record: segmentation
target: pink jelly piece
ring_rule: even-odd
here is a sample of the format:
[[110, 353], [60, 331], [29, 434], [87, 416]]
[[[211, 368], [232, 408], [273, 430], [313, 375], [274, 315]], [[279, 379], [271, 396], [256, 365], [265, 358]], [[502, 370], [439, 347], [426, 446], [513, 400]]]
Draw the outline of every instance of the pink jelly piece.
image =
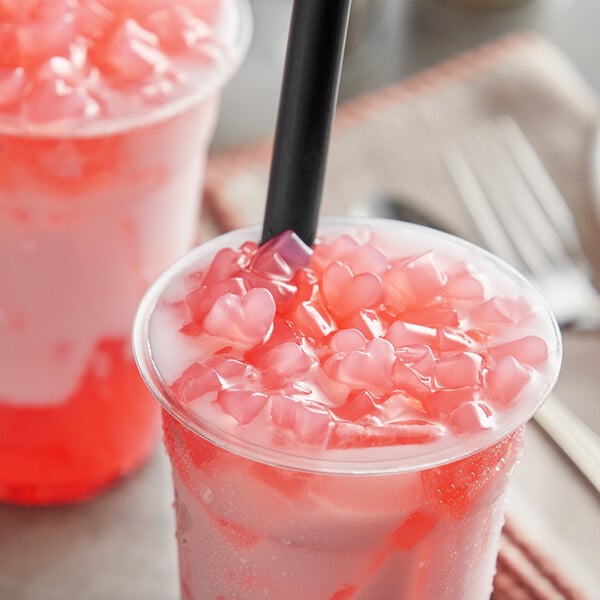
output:
[[410, 323], [434, 327], [445, 327], [454, 328], [459, 325], [459, 320], [457, 310], [443, 304], [439, 304], [403, 311], [401, 314], [403, 320]]
[[141, 27], [138, 23], [130, 19], [123, 22], [112, 35], [109, 41], [94, 50], [94, 62], [113, 85], [123, 86], [141, 82], [155, 72], [164, 71], [170, 62], [158, 48], [159, 40], [156, 35]]
[[467, 352], [444, 356], [436, 359], [435, 366], [435, 383], [438, 388], [454, 389], [468, 387], [476, 387], [481, 383], [482, 357], [478, 354]]
[[531, 308], [528, 302], [524, 297], [513, 295], [506, 296], [496, 296], [473, 308], [469, 316], [477, 323], [494, 329], [506, 327], [509, 324], [515, 324], [523, 321], [531, 313]]
[[62, 79], [56, 79], [39, 82], [33, 90], [23, 99], [23, 110], [28, 120], [34, 123], [38, 123], [68, 120], [75, 120], [92, 117], [99, 114], [101, 110], [100, 104], [83, 88], [71, 86]]
[[313, 253], [312, 249], [304, 243], [298, 235], [291, 231], [287, 231], [269, 240], [258, 249], [250, 266], [252, 270], [268, 278], [290, 280], [299, 269], [308, 265]]
[[464, 404], [473, 402], [477, 396], [477, 391], [471, 386], [463, 388], [447, 389], [441, 389], [434, 392], [428, 397], [427, 406], [427, 410], [430, 415], [445, 420], [449, 417], [455, 409]]
[[339, 419], [355, 422], [368, 415], [374, 414], [378, 412], [374, 396], [367, 390], [362, 389], [350, 394], [345, 404], [331, 410], [336, 416]]
[[31, 67], [39, 64], [50, 57], [57, 56], [68, 56], [71, 45], [75, 42], [76, 34], [75, 21], [68, 13], [68, 9], [60, 4], [53, 6], [49, 2], [46, 6], [54, 9], [27, 22], [20, 23], [16, 29], [16, 36], [20, 51], [20, 61], [24, 66]]
[[229, 414], [237, 420], [240, 425], [245, 425], [253, 421], [261, 412], [268, 400], [268, 396], [262, 392], [246, 390], [239, 390], [228, 389], [220, 391], [216, 400], [224, 411]]
[[162, 46], [169, 51], [178, 52], [197, 46], [199, 42], [210, 38], [211, 32], [209, 25], [203, 20], [196, 17], [192, 11], [187, 6], [175, 6], [171, 9], [167, 8], [159, 8], [141, 16], [142, 23], [150, 30], [157, 35]]
[[203, 325], [206, 332], [211, 335], [226, 338], [239, 345], [251, 347], [265, 340], [272, 328], [275, 314], [275, 303], [272, 295], [268, 290], [261, 288], [253, 288], [243, 296], [227, 293], [218, 299], [205, 317]]
[[304, 402], [299, 402], [287, 396], [274, 394], [271, 398], [271, 417], [274, 423], [283, 429], [291, 430], [297, 439], [309, 443], [320, 444], [327, 438], [333, 418], [328, 410], [316, 404]]
[[410, 366], [416, 374], [418, 374], [422, 381], [427, 382], [429, 386], [433, 386], [434, 364], [434, 356], [431, 348], [426, 345], [408, 345], [400, 348], [396, 350], [396, 354], [398, 363]]
[[347, 353], [356, 350], [360, 350], [364, 348], [367, 342], [365, 337], [358, 329], [342, 329], [334, 333], [331, 339], [331, 350], [335, 352], [340, 352]]
[[417, 421], [423, 418], [426, 414], [422, 403], [411, 396], [400, 392], [395, 392], [386, 398], [376, 403], [378, 411], [375, 414], [376, 418], [385, 423], [405, 422], [410, 420]]
[[207, 365], [211, 367], [218, 376], [223, 388], [227, 388], [248, 380], [254, 375], [254, 371], [250, 365], [238, 360], [219, 355], [215, 355], [207, 361]]
[[489, 394], [492, 399], [497, 402], [505, 405], [513, 403], [519, 394], [531, 378], [531, 373], [529, 369], [521, 364], [512, 356], [505, 356], [495, 365], [489, 369], [486, 378], [486, 386]]
[[297, 287], [293, 283], [275, 278], [270, 277], [266, 277], [251, 271], [244, 274], [244, 281], [249, 288], [255, 288], [259, 287], [269, 290], [275, 301], [278, 312], [285, 312], [297, 293]]
[[359, 247], [347, 256], [345, 261], [355, 275], [368, 272], [376, 274], [380, 274], [388, 268], [390, 263], [388, 257], [378, 248], [369, 244]]
[[283, 344], [290, 343], [298, 344], [301, 343], [301, 337], [292, 323], [279, 315], [276, 315], [273, 324], [273, 329], [267, 341], [254, 349], [247, 352], [246, 356], [250, 362], [256, 362], [264, 355], [271, 350]]
[[464, 263], [455, 263], [444, 270], [448, 279], [445, 287], [446, 295], [456, 300], [481, 301], [485, 300], [486, 294], [484, 284], [478, 276], [474, 274], [471, 265]]
[[461, 433], [470, 434], [493, 428], [493, 418], [491, 409], [483, 403], [479, 402], [468, 402], [460, 405], [451, 412], [450, 421], [454, 431]]
[[275, 373], [282, 377], [289, 377], [307, 371], [313, 363], [312, 359], [306, 354], [298, 344], [291, 342], [286, 342], [260, 355], [256, 364], [266, 372]]
[[248, 263], [248, 257], [241, 252], [228, 248], [220, 250], [215, 256], [206, 273], [203, 283], [207, 286], [212, 286], [217, 283], [225, 281], [233, 277], [241, 277], [241, 271]]
[[405, 261], [396, 261], [389, 270], [383, 274], [384, 288], [387, 302], [398, 310], [402, 310], [417, 304], [428, 304], [435, 301], [443, 292], [446, 281], [446, 276], [439, 268], [432, 252], [427, 252], [423, 254]]
[[397, 348], [404, 346], [416, 344], [423, 345], [436, 346], [437, 332], [435, 328], [399, 321], [395, 321], [390, 326], [385, 337], [389, 341]]
[[382, 287], [380, 278], [376, 275], [371, 273], [362, 273], [354, 276], [349, 267], [339, 262], [335, 262], [328, 266], [323, 275], [322, 282], [322, 293], [329, 309], [336, 317], [344, 318], [361, 309], [373, 307], [379, 303], [382, 297]]
[[512, 356], [518, 361], [526, 365], [535, 366], [540, 365], [545, 362], [548, 357], [548, 347], [545, 341], [541, 338], [537, 336], [526, 336], [517, 340], [494, 346], [488, 349], [488, 353], [497, 361], [507, 356]]
[[318, 304], [311, 301], [305, 301], [296, 306], [291, 313], [291, 317], [297, 326], [307, 337], [315, 339], [320, 339], [335, 330], [335, 326], [330, 316], [324, 308]]
[[380, 319], [376, 310], [372, 309], [363, 309], [353, 313], [346, 317], [338, 320], [339, 326], [343, 328], [352, 328], [357, 330], [363, 334], [367, 339], [371, 339], [383, 337], [385, 327]]
[[393, 367], [395, 360], [394, 347], [386, 339], [375, 339], [368, 342], [363, 350], [355, 350], [348, 353], [339, 361], [336, 372], [336, 379], [352, 387], [365, 387], [370, 389], [383, 391], [391, 389]]
[[206, 315], [218, 298], [228, 293], [241, 296], [247, 293], [248, 287], [242, 278], [236, 277], [231, 278], [211, 286], [202, 285], [188, 294], [185, 300], [186, 304], [190, 311], [192, 320], [201, 321]]
[[112, 11], [103, 5], [101, 1], [89, 0], [79, 5], [79, 11], [77, 17], [78, 28], [86, 39], [93, 40], [97, 40], [107, 35], [112, 28], [117, 19], [117, 15]]
[[460, 331], [445, 327], [437, 329], [437, 338], [436, 343], [437, 349], [441, 352], [450, 352], [466, 350], [473, 345], [473, 339], [464, 333]]
[[410, 365], [397, 361], [394, 366], [393, 373], [393, 385], [395, 389], [402, 390], [408, 394], [417, 398], [424, 398], [431, 390], [431, 383], [429, 377], [424, 377]]
[[[26, 79], [25, 73], [22, 67], [15, 69], [4, 69], [0, 67], [0, 108], [6, 109], [12, 106], [16, 108], [25, 87]], [[0, 48], [2, 42], [0, 36]]]
[[355, 239], [348, 235], [342, 235], [331, 243], [320, 243], [316, 246], [313, 258], [312, 265], [316, 270], [320, 272], [324, 271], [327, 266], [335, 261], [346, 262], [347, 257], [356, 251], [361, 246]]
[[221, 389], [221, 382], [215, 371], [211, 368], [198, 363], [194, 363], [184, 371], [182, 375], [173, 383], [172, 388], [178, 400], [184, 403], [189, 403], [199, 398], [208, 393]]
[[298, 289], [297, 298], [297, 304], [288, 308], [289, 316], [296, 326], [305, 336], [315, 339], [320, 339], [328, 335], [335, 329], [335, 325], [331, 316], [322, 302], [316, 283], [316, 278], [305, 271], [299, 270], [293, 280]]

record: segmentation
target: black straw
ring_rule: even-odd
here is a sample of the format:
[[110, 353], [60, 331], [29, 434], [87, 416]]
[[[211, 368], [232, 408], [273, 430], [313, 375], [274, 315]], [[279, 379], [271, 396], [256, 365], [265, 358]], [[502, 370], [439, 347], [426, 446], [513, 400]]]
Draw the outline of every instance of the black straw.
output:
[[290, 228], [309, 245], [313, 243], [316, 233], [331, 127], [336, 107], [343, 53], [350, 9], [351, 0], [294, 0], [276, 128], [267, 199], [261, 243]]

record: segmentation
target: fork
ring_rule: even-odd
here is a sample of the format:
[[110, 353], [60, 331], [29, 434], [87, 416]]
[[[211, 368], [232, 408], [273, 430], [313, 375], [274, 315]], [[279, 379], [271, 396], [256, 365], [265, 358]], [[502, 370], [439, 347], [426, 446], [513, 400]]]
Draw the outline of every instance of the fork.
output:
[[584, 254], [575, 222], [570, 209], [522, 130], [512, 118], [503, 116], [476, 130], [463, 146], [455, 145], [444, 157], [449, 171], [458, 189], [465, 206], [488, 249], [518, 269], [536, 286], [548, 303], [561, 327], [576, 325], [585, 328], [600, 324], [600, 294], [593, 285], [591, 278], [592, 270]]
[[[600, 295], [591, 282], [591, 269], [582, 249], [574, 218], [567, 204], [519, 125], [510, 117], [502, 116], [476, 131], [462, 144], [455, 143], [442, 157], [465, 206], [488, 249], [521, 271], [538, 289], [547, 302], [562, 327], [574, 324], [600, 322]], [[571, 460], [594, 487], [600, 493], [600, 438], [555, 396], [551, 395], [533, 418]]]

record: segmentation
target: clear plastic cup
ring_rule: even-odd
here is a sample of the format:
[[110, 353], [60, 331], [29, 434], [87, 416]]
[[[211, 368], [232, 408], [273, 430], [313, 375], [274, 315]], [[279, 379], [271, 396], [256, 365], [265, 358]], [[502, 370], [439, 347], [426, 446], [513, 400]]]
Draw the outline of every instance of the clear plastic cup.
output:
[[[378, 243], [391, 255], [418, 255], [434, 247], [449, 265], [463, 261], [475, 264], [495, 288], [527, 299], [534, 312], [526, 335], [536, 335], [545, 341], [548, 351], [545, 363], [513, 400], [495, 414], [493, 426], [474, 426], [465, 412], [459, 414], [460, 426], [450, 418], [447, 435], [427, 443], [303, 444], [320, 426], [310, 419], [293, 425], [283, 424], [281, 397], [267, 386], [262, 409], [240, 407], [235, 418], [219, 409], [220, 396], [177, 396], [173, 382], [190, 363], [212, 364], [213, 352], [227, 354], [218, 343], [213, 347], [178, 330], [177, 317], [184, 314], [181, 300], [221, 248], [238, 248], [246, 240], [258, 240], [258, 228], [229, 233], [197, 248], [173, 265], [152, 286], [143, 300], [134, 325], [134, 354], [148, 387], [163, 407], [164, 441], [173, 469], [181, 589], [184, 600], [285, 598], [286, 600], [489, 600], [500, 540], [507, 486], [521, 455], [525, 424], [545, 399], [556, 380], [562, 348], [555, 320], [539, 295], [517, 272], [480, 248], [443, 233], [393, 220], [323, 219], [319, 233], [327, 241], [347, 232], [364, 239], [375, 233]], [[452, 402], [452, 392], [438, 402]], [[466, 298], [474, 288], [462, 287]]]
[[[233, 0], [211, 5], [229, 7], [219, 25], [225, 33], [214, 34], [220, 45], [211, 56], [208, 50], [201, 69], [187, 73], [185, 81], [173, 71], [173, 82], [182, 84], [182, 91], [170, 96], [163, 64], [143, 43], [154, 35], [127, 20], [112, 37], [117, 54], [129, 52], [145, 66], [144, 57], [157, 62], [157, 74], [147, 86], [122, 81], [94, 95], [102, 77], [92, 68], [81, 90], [69, 81], [77, 75], [82, 54], [70, 45], [63, 56], [32, 56], [30, 68], [39, 79], [52, 72], [51, 86], [38, 82], [34, 94], [23, 91], [23, 98], [13, 107], [0, 106], [0, 334], [0, 501], [25, 504], [50, 504], [76, 501], [91, 497], [143, 463], [157, 444], [160, 428], [159, 411], [140, 379], [130, 350], [130, 332], [135, 309], [146, 288], [158, 273], [192, 246], [196, 236], [206, 156], [218, 114], [221, 89], [245, 57], [252, 25], [247, 1]], [[94, 27], [113, 17], [100, 3], [81, 2], [74, 18], [67, 3], [45, 4], [44, 20], [3, 27], [26, 41], [40, 27], [52, 27], [51, 18], [63, 19], [59, 31], [67, 35], [71, 21], [83, 28], [77, 19], [92, 18]], [[6, 67], [11, 55], [2, 53], [1, 84], [17, 84], [25, 72], [24, 67]], [[93, 112], [105, 102], [111, 113], [95, 119]], [[107, 56], [95, 57], [103, 69], [109, 69]], [[55, 39], [44, 33], [50, 54]], [[121, 73], [130, 75], [132, 64], [123, 64]], [[129, 51], [117, 45], [130, 39]], [[52, 112], [66, 110], [64, 118]], [[42, 54], [45, 44], [34, 46]]]

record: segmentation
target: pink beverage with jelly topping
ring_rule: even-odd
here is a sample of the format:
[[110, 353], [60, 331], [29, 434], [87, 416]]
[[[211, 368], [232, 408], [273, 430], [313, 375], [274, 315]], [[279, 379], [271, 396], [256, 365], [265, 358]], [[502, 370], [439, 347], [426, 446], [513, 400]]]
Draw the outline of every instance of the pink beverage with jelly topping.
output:
[[534, 289], [514, 271], [484, 251], [451, 236], [405, 223], [381, 220], [325, 219], [312, 250], [289, 231], [257, 248], [257, 229], [235, 231], [197, 248], [159, 277], [141, 305], [133, 331], [137, 362], [148, 385], [163, 406], [165, 444], [172, 461], [182, 593], [186, 600], [258, 599], [313, 600], [489, 600], [502, 523], [506, 487], [520, 455], [524, 425], [549, 392], [558, 373], [561, 345], [555, 321]]
[[168, 264], [186, 251], [194, 242], [206, 151], [212, 136], [222, 87], [239, 64], [247, 46], [250, 26], [247, 5], [241, 0], [0, 0], [0, 291], [0, 500], [29, 504], [65, 502], [89, 497], [139, 465], [155, 446], [160, 426], [159, 412], [139, 377], [130, 349], [130, 329], [135, 309], [148, 283]]

